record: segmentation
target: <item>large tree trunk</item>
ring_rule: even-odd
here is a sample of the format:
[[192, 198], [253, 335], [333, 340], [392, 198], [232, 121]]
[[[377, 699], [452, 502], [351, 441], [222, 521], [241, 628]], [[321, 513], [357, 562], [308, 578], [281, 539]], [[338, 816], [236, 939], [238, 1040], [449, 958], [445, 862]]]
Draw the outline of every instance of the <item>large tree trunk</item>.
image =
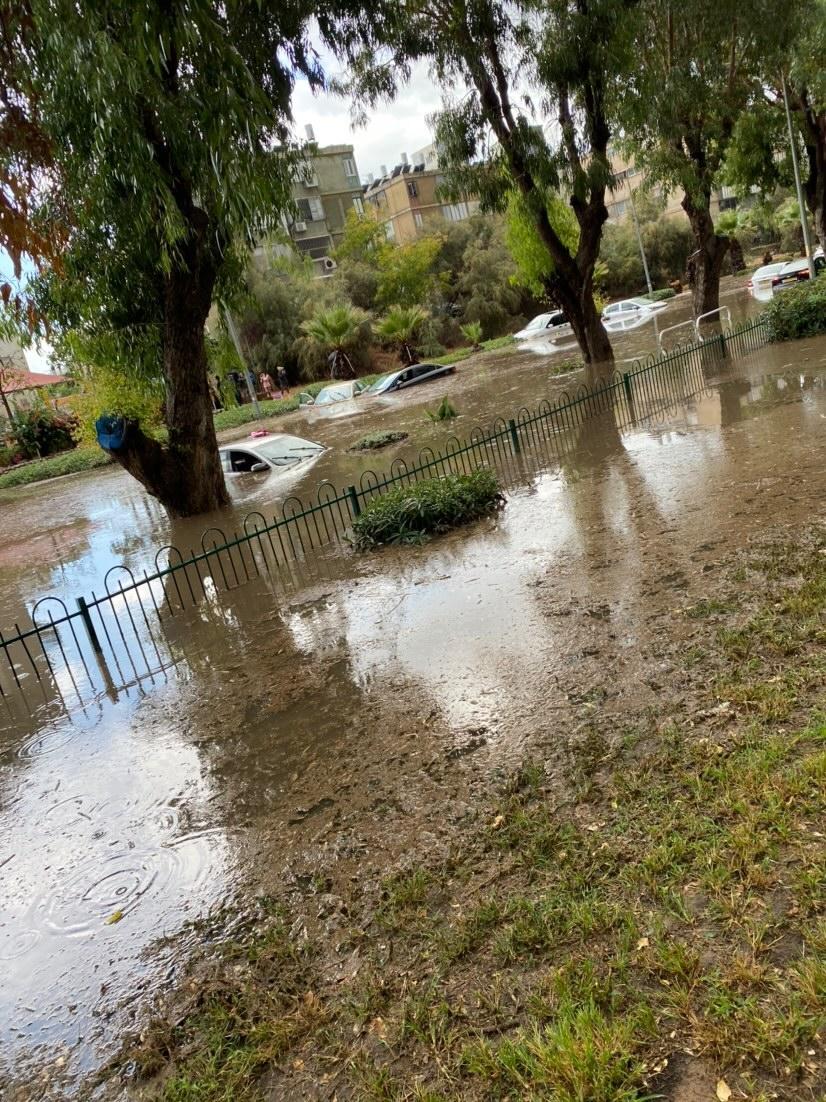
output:
[[693, 310], [696, 317], [719, 308], [719, 288], [722, 266], [730, 244], [729, 238], [716, 233], [709, 209], [709, 195], [704, 196], [698, 203], [686, 193], [682, 201], [682, 205], [688, 216], [697, 247], [695, 255], [695, 272], [693, 290]]
[[594, 302], [591, 286], [573, 285], [575, 281], [570, 277], [564, 281], [553, 278], [549, 283], [547, 291], [564, 312], [572, 328], [586, 365], [588, 382], [594, 383], [609, 377], [614, 369], [614, 352], [607, 332]]
[[826, 114], [817, 112], [809, 106], [808, 94], [799, 95], [802, 123], [801, 128], [806, 149], [809, 171], [804, 190], [807, 207], [814, 220], [815, 233], [821, 246], [826, 247]]
[[214, 267], [202, 251], [200, 240], [195, 237], [181, 249], [181, 260], [166, 277], [164, 290], [163, 363], [166, 386], [166, 421], [168, 429], [168, 443], [163, 445], [145, 435], [139, 425], [130, 425], [123, 446], [112, 453], [115, 459], [161, 502], [171, 516], [186, 517], [215, 510], [228, 504], [228, 497], [218, 451], [207, 374], [204, 328], [211, 301], [215, 278]]

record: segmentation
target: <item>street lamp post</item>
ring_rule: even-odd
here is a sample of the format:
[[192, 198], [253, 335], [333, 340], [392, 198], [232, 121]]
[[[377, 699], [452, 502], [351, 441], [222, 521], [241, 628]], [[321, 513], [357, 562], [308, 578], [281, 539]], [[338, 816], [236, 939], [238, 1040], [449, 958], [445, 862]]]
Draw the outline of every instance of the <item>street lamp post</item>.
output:
[[801, 180], [797, 147], [793, 126], [785, 75], [781, 71], [781, 80], [789, 137], [795, 182], [805, 249], [808, 262], [810, 279], [815, 279], [815, 272], [812, 245]]

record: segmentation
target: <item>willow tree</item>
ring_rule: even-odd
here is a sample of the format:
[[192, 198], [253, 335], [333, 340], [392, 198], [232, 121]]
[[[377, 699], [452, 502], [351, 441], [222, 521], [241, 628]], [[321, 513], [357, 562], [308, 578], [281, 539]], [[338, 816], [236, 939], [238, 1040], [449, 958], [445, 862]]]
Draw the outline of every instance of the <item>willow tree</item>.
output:
[[[445, 108], [438, 119], [437, 138], [453, 188], [478, 194], [485, 209], [504, 209], [512, 192], [519, 194], [539, 240], [551, 259], [542, 287], [566, 313], [587, 363], [598, 373], [612, 369], [614, 352], [594, 301], [593, 278], [603, 227], [607, 219], [606, 193], [612, 183], [608, 149], [616, 103], [632, 58], [634, 0], [522, 0], [517, 4], [494, 0], [413, 0], [378, 7], [369, 26], [372, 50], [357, 66], [359, 91], [370, 100], [392, 95], [415, 61], [426, 60], [446, 94]], [[578, 228], [574, 244], [553, 219], [553, 199], [561, 193], [567, 197]], [[536, 118], [550, 121], [547, 128], [535, 125]]]
[[[180, 0], [27, 0], [25, 19], [12, 28], [25, 71], [20, 102], [35, 105], [38, 128], [47, 143], [50, 172], [59, 187], [61, 206], [73, 215], [58, 267], [52, 264], [32, 289], [39, 312], [59, 329], [79, 331], [92, 359], [96, 342], [113, 351], [114, 361], [126, 372], [157, 376], [162, 382], [167, 440], [161, 441], [132, 420], [115, 458], [174, 514], [184, 516], [218, 508], [228, 500], [217, 451], [208, 384], [204, 326], [212, 303], [229, 294], [240, 278], [248, 245], [273, 229], [291, 203], [290, 94], [297, 73], [317, 85], [323, 79], [308, 40], [309, 17], [318, 18], [322, 36], [329, 35], [336, 10], [315, 11], [305, 0]], [[28, 216], [40, 228], [49, 225], [53, 192], [46, 189]]]
[[694, 310], [697, 315], [718, 309], [721, 272], [731, 238], [716, 231], [712, 206], [713, 193], [722, 181], [725, 162], [740, 117], [763, 100], [765, 81], [778, 71], [796, 20], [799, 0], [717, 0], [712, 5], [704, 0], [642, 0], [637, 46], [639, 62], [622, 102], [626, 143], [649, 180], [683, 192], [682, 206], [689, 220], [696, 247]]

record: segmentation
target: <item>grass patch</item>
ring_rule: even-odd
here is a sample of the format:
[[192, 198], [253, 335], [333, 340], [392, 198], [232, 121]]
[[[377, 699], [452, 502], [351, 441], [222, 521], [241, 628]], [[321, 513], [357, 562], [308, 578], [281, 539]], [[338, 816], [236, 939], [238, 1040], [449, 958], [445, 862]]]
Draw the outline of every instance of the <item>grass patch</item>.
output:
[[379, 545], [417, 542], [429, 535], [444, 532], [487, 515], [501, 506], [504, 501], [494, 474], [485, 468], [469, 474], [429, 479], [404, 486], [371, 500], [353, 523], [354, 544], [358, 549], [368, 549]]
[[398, 442], [408, 439], [409, 433], [389, 430], [370, 433], [365, 435], [349, 447], [348, 451], [360, 451], [377, 450]]
[[820, 277], [813, 280], [805, 280], [775, 296], [765, 309], [763, 315], [768, 325], [769, 339], [773, 341], [782, 341], [807, 337], [826, 331], [826, 279]]
[[[447, 365], [459, 362], [477, 353], [479, 350], [471, 346], [452, 350], [442, 356], [427, 361], [440, 365]], [[481, 351], [494, 351], [515, 345], [515, 339], [511, 334], [502, 336], [484, 341], [481, 345]]]
[[652, 302], [657, 302], [666, 300], [675, 297], [676, 293], [674, 289], [669, 287], [660, 288], [645, 294], [641, 297]]
[[112, 461], [105, 451], [97, 447], [79, 447], [73, 450], [30, 462], [8, 470], [0, 474], [0, 490], [31, 484], [69, 474], [95, 469], [109, 465]]
[[550, 372], [551, 376], [557, 376], [571, 373], [585, 369], [585, 364], [581, 357], [577, 356], [571, 356], [555, 362], [550, 365]]

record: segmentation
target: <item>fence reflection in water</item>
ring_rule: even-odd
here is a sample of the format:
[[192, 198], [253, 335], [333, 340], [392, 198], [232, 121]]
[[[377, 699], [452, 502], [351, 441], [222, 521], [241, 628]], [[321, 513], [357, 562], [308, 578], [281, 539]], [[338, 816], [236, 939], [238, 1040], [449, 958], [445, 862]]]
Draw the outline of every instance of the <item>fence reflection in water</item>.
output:
[[152, 570], [137, 575], [124, 564], [110, 568], [103, 581], [103, 591], [77, 598], [75, 609], [53, 595], [42, 598], [32, 606], [29, 624], [14, 623], [12, 631], [0, 632], [0, 696], [9, 708], [9, 696], [37, 688], [43, 697], [75, 698], [81, 704], [101, 691], [112, 694], [161, 675], [180, 659], [163, 621], [208, 607], [220, 614], [220, 595], [264, 577], [275, 595], [299, 588], [331, 574], [327, 554], [346, 544], [353, 520], [372, 498], [420, 479], [468, 473], [481, 467], [495, 468], [504, 486], [519, 484], [534, 471], [557, 461], [577, 445], [579, 430], [606, 416], [621, 430], [665, 418], [706, 387], [709, 374], [732, 356], [755, 351], [766, 342], [765, 324], [760, 319], [734, 330], [717, 332], [709, 338], [615, 374], [595, 387], [581, 386], [552, 403], [544, 399], [534, 411], [523, 407], [510, 419], [498, 418], [488, 430], [475, 427], [464, 441], [451, 436], [440, 450], [425, 448], [412, 463], [397, 458], [386, 472], [365, 471], [357, 484], [339, 490], [327, 481], [318, 487], [315, 501], [308, 504], [290, 496], [269, 522], [259, 511], [245, 517], [241, 530], [229, 534], [214, 526], [203, 533], [199, 548], [185, 551], [171, 544], [158, 549]]

